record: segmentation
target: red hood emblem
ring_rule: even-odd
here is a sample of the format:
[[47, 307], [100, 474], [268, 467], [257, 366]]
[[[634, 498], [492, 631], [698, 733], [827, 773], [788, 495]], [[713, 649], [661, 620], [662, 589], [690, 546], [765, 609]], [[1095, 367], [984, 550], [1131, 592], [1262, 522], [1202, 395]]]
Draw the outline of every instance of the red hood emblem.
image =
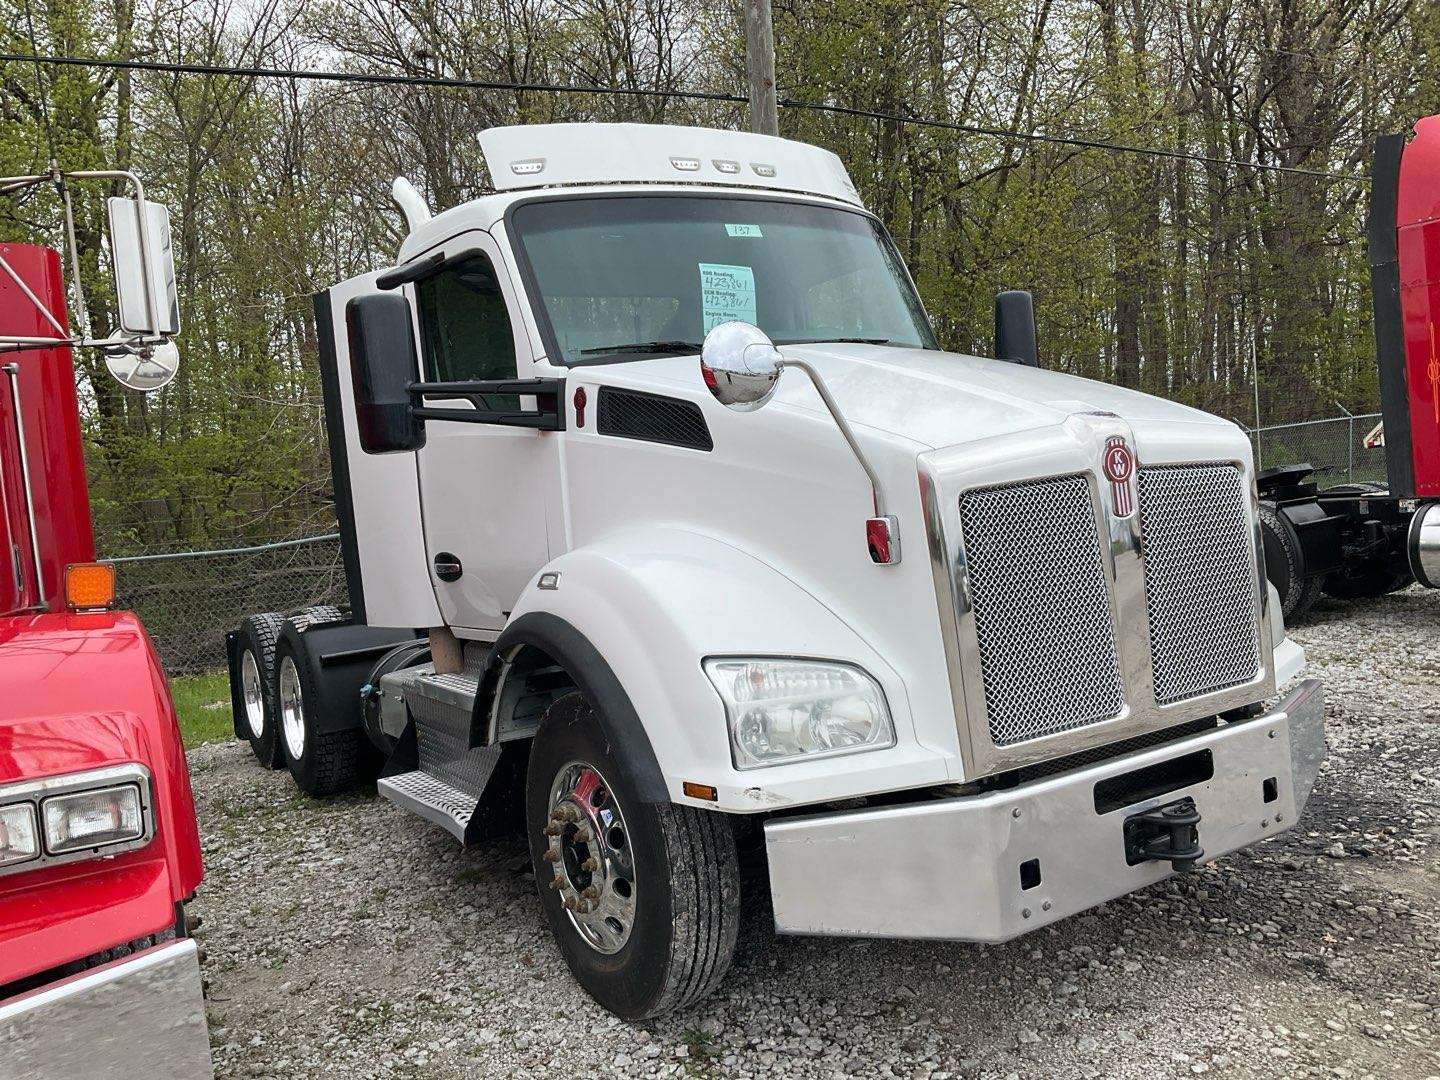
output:
[[1128, 517], [1134, 510], [1134, 500], [1131, 482], [1135, 467], [1135, 455], [1122, 436], [1112, 436], [1106, 443], [1101, 466], [1111, 486], [1113, 512], [1118, 517]]

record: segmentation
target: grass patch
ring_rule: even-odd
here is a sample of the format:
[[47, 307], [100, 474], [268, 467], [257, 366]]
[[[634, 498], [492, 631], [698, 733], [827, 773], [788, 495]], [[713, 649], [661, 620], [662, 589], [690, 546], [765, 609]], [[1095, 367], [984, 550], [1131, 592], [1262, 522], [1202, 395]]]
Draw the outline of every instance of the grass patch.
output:
[[188, 749], [210, 742], [234, 738], [234, 730], [231, 716], [228, 677], [224, 672], [194, 676], [174, 677], [169, 680], [171, 692], [177, 712], [184, 745]]

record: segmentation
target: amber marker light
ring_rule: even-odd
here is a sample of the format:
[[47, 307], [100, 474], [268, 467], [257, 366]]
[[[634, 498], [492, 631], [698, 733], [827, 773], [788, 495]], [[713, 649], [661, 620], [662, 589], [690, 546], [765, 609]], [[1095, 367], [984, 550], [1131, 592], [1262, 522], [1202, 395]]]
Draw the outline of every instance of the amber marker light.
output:
[[70, 609], [79, 611], [109, 608], [115, 601], [115, 571], [113, 565], [102, 563], [69, 564], [65, 571], [65, 601]]
[[709, 801], [718, 801], [718, 789], [713, 786], [686, 781], [683, 785], [683, 792], [688, 797]]

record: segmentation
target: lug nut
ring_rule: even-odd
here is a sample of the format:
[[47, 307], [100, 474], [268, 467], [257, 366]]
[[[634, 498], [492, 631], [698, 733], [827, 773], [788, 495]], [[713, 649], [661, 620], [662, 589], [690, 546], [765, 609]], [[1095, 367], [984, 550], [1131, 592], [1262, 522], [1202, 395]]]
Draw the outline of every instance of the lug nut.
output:
[[549, 837], [555, 837], [563, 834], [563, 826], [558, 823], [553, 822], [543, 828], [543, 834]]
[[558, 862], [561, 857], [560, 851], [556, 849], [547, 849], [541, 857], [546, 861], [552, 863]]
[[565, 889], [565, 882], [561, 877], [557, 876], [549, 881], [549, 886], [552, 890], [559, 891]]
[[592, 884], [583, 890], [580, 894], [582, 898], [590, 900], [598, 899], [600, 895], [600, 889], [598, 885]]
[[582, 843], [587, 843], [593, 838], [593, 834], [588, 827], [583, 826], [576, 830], [574, 837], [575, 842]]
[[600, 865], [597, 857], [591, 856], [582, 863], [580, 869], [587, 872], [593, 872], [598, 870]]
[[563, 905], [567, 910], [576, 911], [579, 907], [579, 903], [574, 896], [565, 896], [563, 899]]
[[596, 904], [591, 900], [581, 900], [576, 903], [574, 909], [578, 914], [590, 914], [595, 910]]

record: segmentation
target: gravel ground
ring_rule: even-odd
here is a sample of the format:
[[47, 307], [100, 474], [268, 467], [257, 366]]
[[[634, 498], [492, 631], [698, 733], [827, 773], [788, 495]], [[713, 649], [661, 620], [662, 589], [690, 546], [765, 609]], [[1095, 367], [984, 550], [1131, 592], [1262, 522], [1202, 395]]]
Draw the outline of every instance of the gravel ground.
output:
[[300, 796], [287, 774], [259, 769], [243, 743], [212, 744], [190, 754], [209, 874], [193, 909], [203, 916], [212, 1045], [218, 1077], [576, 1076], [1014, 1077], [1299, 1076], [1440, 1078], [1440, 857], [1440, 657], [1434, 645], [1440, 594], [1413, 589], [1376, 602], [1323, 602], [1307, 625], [1294, 630], [1327, 688], [1330, 757], [1298, 830], [1001, 947], [776, 938], [760, 915], [748, 920], [735, 966], [718, 994], [689, 1013], [630, 1026], [601, 1011], [574, 985], [544, 925], [520, 841], [462, 852], [446, 833], [369, 794], [319, 801]]

